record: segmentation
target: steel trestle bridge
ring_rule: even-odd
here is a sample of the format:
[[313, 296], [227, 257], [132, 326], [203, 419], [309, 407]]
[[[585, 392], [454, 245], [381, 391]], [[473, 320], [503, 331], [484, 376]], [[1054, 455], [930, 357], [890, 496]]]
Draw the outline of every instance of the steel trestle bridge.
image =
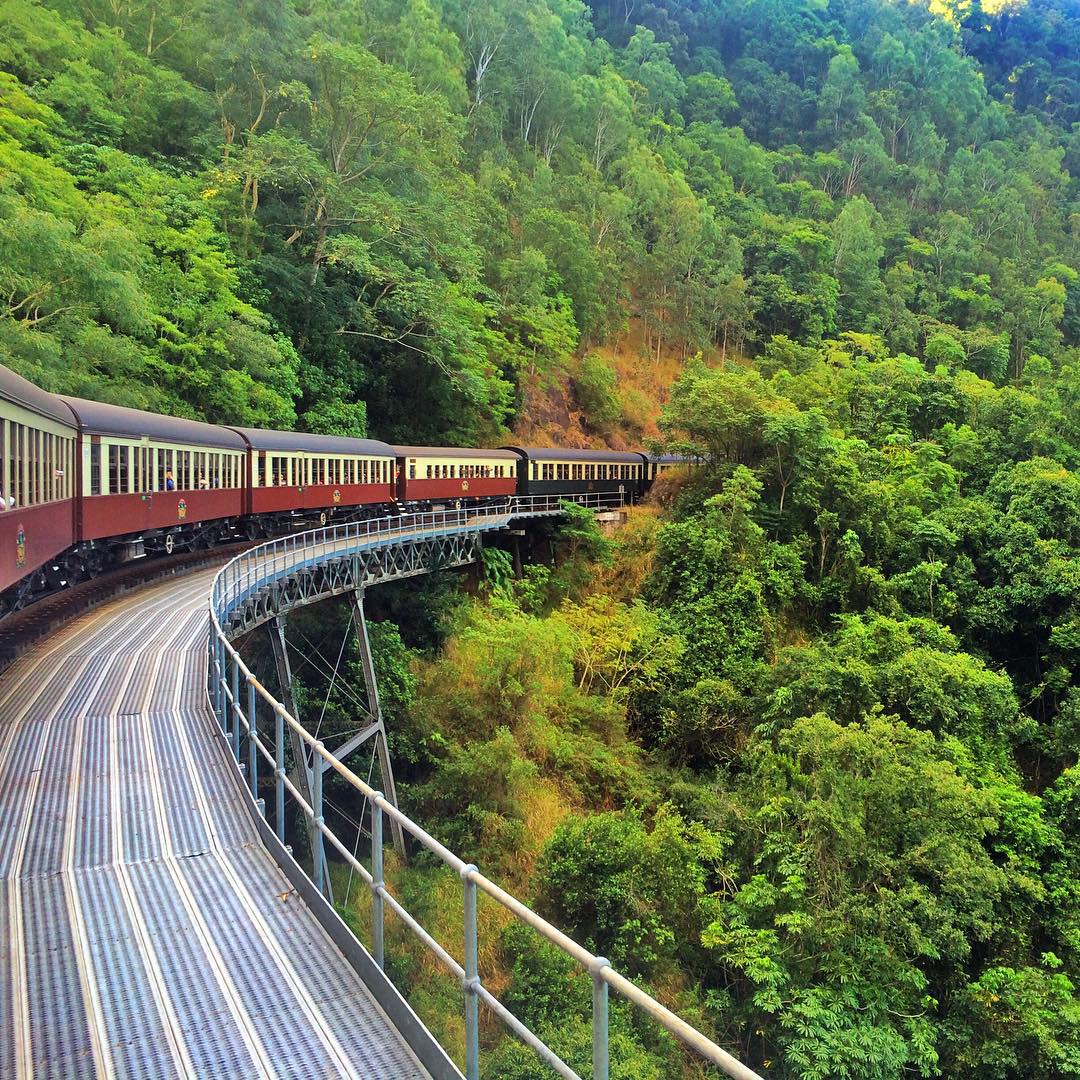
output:
[[[152, 585], [85, 614], [22, 657], [0, 677], [0, 1077], [340, 1076], [449, 1078], [463, 1075], [383, 973], [386, 909], [419, 937], [461, 986], [468, 1080], [479, 1077], [479, 1009], [488, 1008], [562, 1077], [578, 1076], [499, 1002], [478, 977], [477, 894], [485, 894], [576, 960], [591, 977], [593, 988], [593, 1078], [607, 1080], [608, 995], [611, 989], [653, 1017], [727, 1076], [749, 1080], [757, 1075], [440, 844], [352, 770], [308, 731], [254, 676], [230, 641], [303, 605], [331, 596], [351, 597], [368, 662], [362, 599], [368, 585], [476, 561], [484, 536], [521, 518], [558, 515], [562, 506], [553, 498], [532, 496], [471, 510], [446, 510], [320, 529], [251, 548], [222, 568]], [[398, 844], [408, 835], [459, 875], [465, 903], [459, 962], [389, 892], [383, 878], [384, 819]], [[323, 776], [332, 770], [363, 798], [371, 843], [364, 860], [334, 833], [323, 816]], [[370, 951], [343, 924], [331, 902], [328, 848], [364, 880], [373, 898]], [[309, 829], [312, 871], [308, 876], [284, 844], [286, 804], [298, 808]], [[386, 744], [372, 676], [368, 694], [372, 734]], [[574, 499], [603, 510], [603, 499]]]

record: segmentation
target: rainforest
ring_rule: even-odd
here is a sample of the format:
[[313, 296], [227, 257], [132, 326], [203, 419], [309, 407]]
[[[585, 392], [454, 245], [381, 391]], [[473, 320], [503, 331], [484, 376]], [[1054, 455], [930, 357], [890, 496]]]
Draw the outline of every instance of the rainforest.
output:
[[[491, 546], [479, 571], [372, 589], [373, 646], [404, 810], [765, 1076], [785, 1080], [1053, 1080], [1080, 1075], [1080, 17], [1075, 0], [720, 0], [0, 0], [0, 362], [48, 390], [209, 421], [428, 444], [650, 447], [696, 463], [666, 475], [612, 534], [581, 512], [533, 537], [525, 559]], [[483, 909], [483, 981], [584, 1076], [590, 1074], [589, 978], [498, 911]], [[395, 981], [444, 1044], [461, 1047], [460, 991], [399, 927], [388, 944]], [[647, 1020], [613, 1007], [612, 1077], [637, 1080], [709, 1076]], [[422, 858], [388, 858], [388, 881], [439, 938], [461, 923], [460, 883]], [[360, 661], [348, 659], [340, 682], [311, 662], [300, 671], [299, 712], [344, 731]], [[485, 1080], [533, 1080], [548, 1075], [530, 1051], [485, 1019]], [[298, 615], [296, 641], [348, 634], [344, 609]], [[370, 898], [337, 864], [335, 894], [345, 918], [362, 928]]]

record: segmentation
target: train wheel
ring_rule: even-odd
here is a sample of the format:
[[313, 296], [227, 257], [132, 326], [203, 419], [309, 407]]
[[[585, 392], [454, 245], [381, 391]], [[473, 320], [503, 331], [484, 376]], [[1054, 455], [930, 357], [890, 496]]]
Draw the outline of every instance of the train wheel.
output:
[[171, 531], [165, 535], [163, 543], [163, 549], [165, 554], [170, 556], [174, 553], [175, 547], [175, 536]]

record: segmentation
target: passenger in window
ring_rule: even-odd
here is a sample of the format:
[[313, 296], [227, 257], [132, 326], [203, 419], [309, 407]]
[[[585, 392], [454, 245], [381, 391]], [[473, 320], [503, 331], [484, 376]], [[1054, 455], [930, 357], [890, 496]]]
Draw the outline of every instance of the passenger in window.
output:
[[204, 473], [200, 475], [198, 486], [200, 490], [208, 490], [210, 486], [209, 482]]
[[15, 500], [13, 496], [9, 496], [8, 498], [4, 498], [2, 490], [0, 490], [0, 509], [11, 509], [15, 507]]
[[166, 469], [165, 474], [165, 491], [174, 491], [176, 486], [174, 477], [171, 469]]

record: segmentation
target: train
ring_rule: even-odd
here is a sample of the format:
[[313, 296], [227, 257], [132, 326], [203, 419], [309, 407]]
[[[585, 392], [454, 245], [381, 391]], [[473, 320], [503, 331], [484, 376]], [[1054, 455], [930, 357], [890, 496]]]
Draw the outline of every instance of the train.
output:
[[92, 578], [117, 563], [245, 540], [253, 541], [324, 524], [408, 513], [435, 506], [473, 506], [518, 495], [572, 496], [600, 492], [633, 504], [642, 497], [659, 475], [682, 460], [643, 452], [513, 446], [478, 448], [392, 445], [378, 440], [216, 425], [47, 392], [0, 365], [0, 618], [53, 591]]

